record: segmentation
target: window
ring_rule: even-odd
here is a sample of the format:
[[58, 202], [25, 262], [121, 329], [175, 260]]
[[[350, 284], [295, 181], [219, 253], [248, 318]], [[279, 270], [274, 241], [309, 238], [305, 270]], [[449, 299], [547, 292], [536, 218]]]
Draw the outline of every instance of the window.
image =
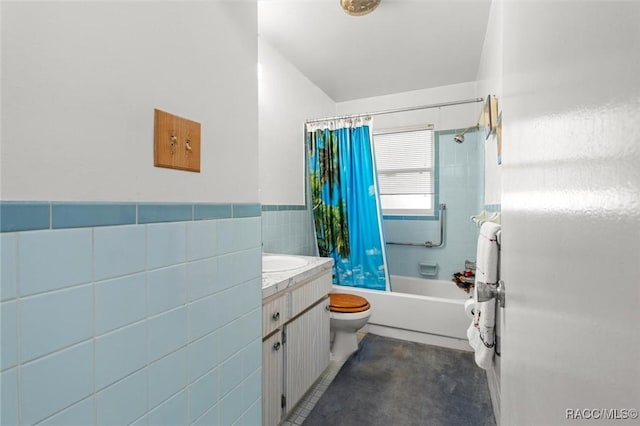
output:
[[374, 133], [374, 145], [378, 179], [383, 215], [409, 215], [416, 214], [423, 215], [434, 214], [434, 143], [433, 126], [417, 128], [396, 130]]

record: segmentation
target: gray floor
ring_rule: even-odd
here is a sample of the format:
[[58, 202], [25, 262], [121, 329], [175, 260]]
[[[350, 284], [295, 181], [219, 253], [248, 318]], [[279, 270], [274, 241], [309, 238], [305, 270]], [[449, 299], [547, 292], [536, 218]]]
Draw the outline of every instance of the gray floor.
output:
[[341, 362], [332, 360], [327, 368], [322, 374], [321, 376], [281, 424], [283, 426], [298, 426], [303, 425], [306, 418], [326, 391], [344, 363], [344, 361]]
[[360, 343], [360, 349], [342, 367], [326, 390], [303, 421], [305, 426], [396, 425], [400, 426], [419, 425], [495, 425], [485, 372], [476, 366], [471, 353], [399, 340], [368, 334]]

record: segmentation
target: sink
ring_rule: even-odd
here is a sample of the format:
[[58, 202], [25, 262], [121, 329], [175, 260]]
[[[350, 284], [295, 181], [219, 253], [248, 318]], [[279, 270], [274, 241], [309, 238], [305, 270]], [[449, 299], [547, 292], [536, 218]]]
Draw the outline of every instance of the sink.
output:
[[262, 272], [278, 272], [291, 270], [299, 268], [308, 264], [309, 262], [305, 259], [293, 256], [267, 255], [269, 256], [263, 256], [262, 261]]

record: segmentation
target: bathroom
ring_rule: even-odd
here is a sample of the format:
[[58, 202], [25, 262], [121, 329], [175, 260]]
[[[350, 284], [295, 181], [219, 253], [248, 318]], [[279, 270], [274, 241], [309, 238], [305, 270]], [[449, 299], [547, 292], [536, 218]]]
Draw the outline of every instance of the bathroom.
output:
[[[332, 101], [275, 51], [261, 63], [262, 76], [304, 87], [301, 91], [267, 94], [255, 74], [263, 44], [258, 39], [259, 2], [2, 2], [2, 117], [1, 198], [2, 287], [1, 424], [171, 424], [261, 424], [260, 296], [262, 243], [280, 253], [300, 253], [310, 247], [302, 204], [302, 125], [306, 119], [496, 95], [504, 113], [503, 162], [494, 162], [497, 146], [475, 141], [484, 163], [474, 213], [499, 204], [504, 226], [502, 276], [508, 288], [500, 383], [500, 424], [564, 424], [579, 409], [637, 410], [640, 342], [635, 327], [640, 316], [636, 267], [640, 244], [638, 218], [640, 142], [635, 128], [640, 106], [638, 5], [631, 2], [515, 2], [494, 0], [487, 5], [487, 29], [474, 78], [451, 87], [426, 88], [385, 100], [393, 104]], [[202, 123], [201, 167], [199, 174], [153, 167], [153, 111], [156, 107]], [[462, 129], [476, 122], [479, 103], [457, 120], [451, 107], [429, 112], [442, 129]], [[300, 145], [269, 144], [269, 127], [287, 130], [286, 139]], [[264, 101], [286, 103], [271, 115], [260, 108]], [[462, 146], [471, 147], [473, 131]]]

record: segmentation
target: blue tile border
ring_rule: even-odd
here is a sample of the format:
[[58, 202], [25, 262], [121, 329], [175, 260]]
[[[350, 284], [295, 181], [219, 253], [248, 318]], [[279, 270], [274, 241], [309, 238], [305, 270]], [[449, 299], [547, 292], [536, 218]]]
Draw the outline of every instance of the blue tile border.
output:
[[260, 217], [262, 208], [259, 203], [185, 203], [85, 202], [33, 201], [0, 201], [0, 232], [13, 232], [38, 230], [139, 224], [218, 219]]
[[194, 220], [220, 219], [225, 218], [232, 218], [232, 208], [230, 204], [194, 204]]
[[136, 224], [136, 205], [133, 203], [92, 203], [58, 202], [52, 202], [52, 229], [102, 226]]
[[8, 232], [32, 230], [46, 229], [50, 229], [51, 206], [49, 202], [23, 201], [2, 201], [0, 204], [0, 232]]
[[142, 203], [138, 205], [138, 224], [164, 222], [187, 221], [193, 220], [193, 204], [158, 203]]
[[262, 204], [261, 209], [263, 212], [268, 211], [300, 211], [307, 210], [307, 209], [306, 205], [263, 205]]
[[486, 210], [488, 212], [501, 212], [501, 204], [485, 204], [484, 206], [484, 210]]
[[261, 216], [261, 208], [259, 204], [232, 204], [232, 214], [234, 218], [243, 218], [250, 217]]

